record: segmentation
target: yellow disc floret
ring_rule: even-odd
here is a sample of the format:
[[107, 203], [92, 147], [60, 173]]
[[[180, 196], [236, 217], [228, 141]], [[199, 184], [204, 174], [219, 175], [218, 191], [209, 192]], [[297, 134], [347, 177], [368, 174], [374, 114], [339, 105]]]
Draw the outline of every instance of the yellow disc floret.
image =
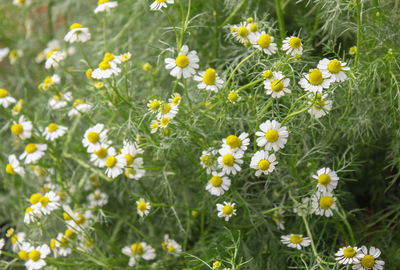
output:
[[291, 37], [293, 38], [290, 38], [289, 42], [290, 46], [294, 49], [299, 49], [301, 47], [302, 43], [300, 39], [301, 38], [295, 37]]
[[189, 63], [189, 58], [185, 55], [179, 55], [176, 59], [176, 64], [178, 67], [183, 68], [187, 67]]
[[270, 162], [267, 160], [261, 160], [260, 162], [259, 160], [258, 166], [259, 170], [264, 171], [268, 170], [270, 166]]
[[130, 154], [126, 154], [128, 155], [125, 155], [125, 157], [127, 165], [128, 166], [132, 165], [134, 161], [134, 159]]
[[214, 85], [215, 83], [216, 77], [216, 73], [215, 69], [211, 68], [208, 68], [205, 72], [204, 76], [203, 77], [203, 82], [207, 85]]
[[25, 147], [25, 151], [29, 154], [33, 153], [37, 151], [37, 146], [35, 144], [31, 143], [29, 144]]
[[106, 161], [106, 165], [108, 168], [112, 168], [115, 167], [115, 166], [117, 162], [117, 161], [116, 157], [112, 156], [111, 156], [107, 158]]
[[225, 205], [223, 208], [223, 213], [228, 216], [232, 214], [234, 210], [234, 208], [230, 205]]
[[323, 82], [323, 78], [322, 73], [319, 69], [312, 69], [309, 73], [309, 80], [310, 84], [315, 85], [319, 85]]
[[135, 242], [133, 245], [132, 243], [131, 249], [133, 254], [139, 256], [143, 255], [144, 253], [144, 252], [142, 244], [138, 243], [136, 244]]
[[327, 186], [331, 181], [331, 179], [329, 175], [327, 174], [322, 174], [318, 177], [318, 181], [320, 185]]
[[257, 32], [258, 30], [258, 25], [256, 23], [252, 23], [250, 26], [250, 31], [253, 32]]
[[11, 164], [7, 164], [6, 167], [6, 172], [11, 175], [15, 174], [15, 172]]
[[102, 61], [99, 65], [99, 69], [103, 70], [107, 70], [111, 68], [111, 67], [110, 63], [106, 61]]
[[345, 249], [344, 250], [343, 254], [345, 258], [353, 258], [356, 254], [356, 250], [352, 247], [348, 247]]
[[94, 143], [98, 142], [99, 138], [100, 138], [99, 133], [95, 132], [89, 132], [87, 136], [87, 140], [88, 138], [89, 142]]
[[78, 28], [82, 28], [83, 26], [82, 25], [78, 23], [75, 23], [70, 26], [70, 30], [77, 29]]
[[242, 144], [241, 140], [236, 136], [234, 135], [229, 135], [226, 139], [226, 144], [230, 146], [233, 149], [240, 147]]
[[29, 200], [32, 205], [33, 205], [39, 202], [42, 196], [40, 193], [34, 193], [36, 194], [32, 194]]
[[13, 134], [18, 136], [19, 135], [23, 133], [23, 126], [20, 124], [13, 124], [11, 127], [11, 131]]
[[245, 26], [241, 26], [237, 31], [238, 34], [240, 38], [246, 38], [248, 35], [248, 30]]
[[107, 149], [106, 149], [102, 147], [98, 150], [95, 150], [94, 152], [97, 156], [98, 158], [102, 159], [106, 157], [107, 153]]
[[271, 90], [274, 92], [280, 92], [284, 89], [284, 85], [283, 81], [279, 80], [274, 80], [273, 82], [272, 80], [271, 86]]
[[234, 162], [234, 156], [231, 154], [228, 154], [224, 155], [222, 159], [222, 163], [226, 166], [230, 167], [233, 166]]
[[268, 48], [272, 40], [270, 36], [271, 35], [266, 34], [262, 34], [258, 40], [257, 42], [260, 47], [266, 49], [264, 48]]
[[324, 196], [320, 198], [320, 207], [326, 210], [327, 209], [328, 209], [333, 205], [334, 201], [334, 199], [330, 196]]
[[29, 255], [28, 255], [31, 260], [35, 262], [39, 260], [41, 255], [41, 253], [40, 252], [36, 250], [31, 250], [33, 251], [29, 252]]
[[268, 142], [276, 142], [278, 140], [279, 136], [278, 132], [276, 130], [272, 129], [268, 130], [265, 134], [265, 137]]
[[294, 244], [300, 244], [302, 241], [303, 240], [301, 236], [297, 234], [295, 234], [290, 237], [290, 242]]
[[210, 182], [212, 185], [212, 186], [216, 187], [220, 187], [222, 183], [222, 180], [220, 176], [216, 175], [212, 177], [210, 181]]
[[28, 259], [28, 255], [26, 251], [22, 250], [21, 249], [18, 253], [19, 258], [22, 260], [26, 261]]
[[42, 196], [44, 197], [41, 197], [39, 201], [42, 207], [46, 207], [48, 204], [50, 200], [47, 196]]
[[375, 260], [373, 256], [371, 255], [365, 255], [361, 260], [361, 265], [366, 268], [372, 268], [375, 264]]
[[341, 62], [337, 60], [333, 60], [329, 62], [328, 67], [329, 72], [335, 74], [340, 72], [342, 68]]
[[58, 125], [54, 123], [50, 123], [52, 124], [49, 124], [48, 128], [48, 132], [53, 133], [51, 132], [55, 132], [58, 128]]
[[140, 212], [144, 212], [146, 210], [147, 206], [146, 202], [142, 201], [139, 201], [138, 206], [137, 204], [137, 208]]
[[4, 98], [8, 95], [8, 91], [4, 89], [0, 89], [0, 98]]
[[268, 70], [264, 72], [263, 75], [265, 79], [271, 79], [273, 76], [273, 72], [270, 70]]
[[109, 0], [99, 0], [98, 2], [98, 6], [99, 5], [109, 2]]

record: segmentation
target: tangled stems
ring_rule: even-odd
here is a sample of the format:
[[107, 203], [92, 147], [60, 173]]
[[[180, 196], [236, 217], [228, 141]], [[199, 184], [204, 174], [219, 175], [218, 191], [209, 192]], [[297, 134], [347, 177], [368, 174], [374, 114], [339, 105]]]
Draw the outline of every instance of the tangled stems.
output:
[[[223, 89], [225, 89], [229, 84], [232, 79], [233, 81], [236, 72], [239, 68], [242, 65], [253, 56], [259, 51], [257, 50], [254, 51], [254, 52], [249, 55], [238, 64], [231, 73], [231, 74], [226, 82], [226, 83]], [[233, 85], [234, 84], [232, 84], [231, 89]]]

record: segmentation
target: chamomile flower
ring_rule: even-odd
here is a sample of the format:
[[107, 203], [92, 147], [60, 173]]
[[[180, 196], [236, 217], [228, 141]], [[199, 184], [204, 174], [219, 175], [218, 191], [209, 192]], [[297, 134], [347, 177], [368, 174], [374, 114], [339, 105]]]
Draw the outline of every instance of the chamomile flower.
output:
[[195, 75], [193, 79], [200, 82], [197, 86], [199, 89], [203, 89], [217, 93], [219, 89], [223, 87], [224, 82], [216, 73], [215, 69], [211, 68], [209, 68], [205, 71], [199, 72], [199, 75]]
[[88, 28], [83, 27], [82, 25], [78, 23], [75, 23], [70, 26], [70, 31], [65, 35], [64, 40], [65, 41], [70, 43], [81, 42], [83, 43], [91, 39], [91, 35]]
[[258, 151], [253, 155], [251, 160], [250, 167], [251, 168], [256, 170], [255, 175], [258, 177], [262, 175], [262, 174], [266, 175], [274, 171], [275, 167], [278, 163], [274, 154], [269, 155], [268, 151], [263, 150], [259, 150], [261, 151]]
[[301, 203], [297, 204], [293, 209], [293, 212], [297, 214], [299, 216], [308, 215], [311, 211], [310, 203], [310, 199], [309, 197], [305, 197], [304, 199], [303, 197]]
[[5, 244], [5, 240], [2, 238], [0, 238], [0, 256], [2, 252], [2, 250]]
[[212, 195], [219, 196], [223, 195], [229, 188], [231, 184], [231, 180], [226, 176], [225, 177], [223, 172], [218, 172], [214, 171], [212, 172], [212, 176], [211, 178], [207, 184], [205, 189], [211, 193]]
[[337, 186], [339, 179], [335, 171], [334, 171], [329, 168], [324, 168], [326, 167], [322, 168], [317, 171], [317, 175], [316, 175], [311, 176], [318, 181], [318, 191], [323, 192], [332, 192]]
[[234, 215], [236, 215], [235, 203], [232, 203], [224, 202], [224, 204], [217, 204], [218, 217], [220, 218], [224, 218], [226, 220], [224, 221], [229, 221], [230, 218]]
[[45, 152], [47, 149], [47, 145], [45, 144], [40, 144], [30, 143], [26, 145], [24, 153], [19, 156], [20, 161], [25, 159], [24, 163], [27, 164], [33, 163], [34, 162], [40, 159], [44, 156]]
[[333, 211], [331, 210], [338, 210], [338, 209], [335, 202], [336, 200], [332, 193], [326, 192], [317, 192], [312, 198], [312, 203], [311, 201], [312, 209], [312, 213], [319, 215], [328, 217], [333, 216]]
[[26, 261], [29, 259], [28, 255], [30, 251], [32, 251], [34, 249], [32, 245], [28, 242], [23, 242], [20, 247], [19, 251], [18, 252], [18, 256], [21, 260]]
[[290, 79], [289, 78], [285, 78], [281, 71], [277, 71], [279, 72], [275, 72], [273, 76], [273, 80], [269, 81], [265, 79], [264, 84], [266, 91], [266, 95], [270, 95], [274, 98], [278, 98], [282, 97], [285, 93], [291, 93], [291, 90], [286, 87], [288, 87], [290, 83]]
[[72, 253], [72, 250], [66, 245], [68, 245], [68, 241], [67, 238], [65, 238], [63, 233], [58, 233], [56, 240], [55, 238], [51, 239], [50, 244], [50, 248], [53, 252], [55, 258], [59, 257], [60, 256], [64, 257], [67, 256]]
[[112, 178], [115, 178], [120, 175], [124, 172], [124, 167], [126, 166], [127, 162], [127, 161], [123, 155], [111, 155], [110, 152], [108, 156], [106, 159], [106, 164], [105, 162], [106, 168], [105, 174], [109, 177]]
[[68, 129], [67, 127], [58, 125], [54, 123], [50, 123], [45, 129], [45, 130], [43, 133], [43, 135], [47, 141], [53, 141], [58, 138], [63, 136], [67, 131]]
[[271, 81], [275, 80], [275, 72], [274, 72], [270, 70], [267, 70], [263, 72], [263, 76], [265, 80], [264, 83], [265, 86], [265, 81], [269, 82], [273, 82]]
[[156, 0], [150, 5], [150, 9], [153, 10], [160, 10], [162, 8], [167, 8], [167, 4], [174, 4], [174, 0]]
[[337, 82], [342, 82], [346, 80], [347, 78], [347, 74], [343, 71], [347, 71], [351, 69], [345, 65], [347, 64], [336, 59], [332, 60], [325, 58], [321, 60], [320, 60], [317, 67], [321, 70], [324, 75], [329, 76], [332, 83]]
[[286, 54], [294, 56], [298, 55], [302, 55], [303, 49], [303, 47], [302, 42], [300, 38], [295, 36], [290, 36], [292, 37], [288, 37], [283, 40], [282, 48], [286, 53]]
[[8, 108], [8, 107], [11, 103], [15, 103], [16, 101], [14, 97], [9, 96], [8, 91], [4, 89], [0, 89], [0, 106], [1, 104], [4, 108]]
[[165, 117], [167, 117], [171, 120], [175, 117], [178, 112], [179, 108], [178, 107], [173, 105], [173, 104], [162, 102], [159, 108], [159, 111], [157, 115], [157, 119], [160, 120]]
[[118, 6], [118, 2], [116, 1], [103, 0], [99, 0], [98, 3], [97, 7], [94, 9], [94, 13], [96, 14], [100, 12], [104, 12], [104, 11], [108, 12], [113, 8], [117, 7]]
[[240, 101], [241, 99], [241, 98], [238, 93], [238, 91], [234, 90], [232, 90], [228, 95], [228, 101], [234, 104]]
[[206, 169], [208, 175], [209, 174], [210, 174], [218, 168], [217, 159], [216, 155], [218, 154], [218, 151], [213, 148], [208, 148], [207, 150], [203, 150], [201, 155], [200, 157], [200, 161], [203, 168]]
[[354, 270], [380, 270], [384, 269], [385, 262], [382, 260], [377, 260], [381, 254], [381, 252], [378, 248], [372, 247], [368, 250], [366, 246], [362, 246], [358, 252], [357, 254], [357, 258], [359, 262], [353, 265], [352, 268]]
[[130, 60], [132, 56], [130, 52], [129, 52], [122, 54], [119, 56], [118, 57], [121, 61], [122, 62], [126, 62]]
[[88, 199], [89, 203], [89, 207], [101, 207], [108, 203], [108, 196], [107, 194], [100, 191], [100, 189], [96, 189], [93, 193], [89, 194]]
[[82, 231], [83, 228], [89, 227], [89, 226], [91, 222], [90, 222], [93, 218], [92, 213], [89, 211], [85, 211], [84, 213], [72, 211], [72, 210], [69, 205], [64, 205], [63, 207], [64, 211], [63, 216], [67, 224], [67, 227], [74, 231], [74, 232], [78, 232]]
[[270, 55], [275, 54], [277, 50], [277, 46], [274, 42], [274, 37], [270, 36], [270, 35], [265, 33], [265, 31], [260, 32], [257, 32], [252, 35], [250, 35], [250, 40], [253, 46], [257, 49], [263, 52], [268, 55]]
[[156, 99], [152, 99], [154, 100], [149, 100], [149, 103], [148, 101], [147, 106], [150, 112], [155, 113], [157, 113], [159, 110], [161, 106], [162, 102], [163, 101]]
[[87, 147], [87, 152], [92, 153], [100, 148], [102, 143], [105, 143], [107, 140], [107, 129], [104, 128], [104, 125], [99, 123], [92, 127], [87, 130], [86, 131], [83, 137], [82, 143], [84, 147]]
[[323, 89], [327, 89], [330, 87], [331, 81], [328, 74], [323, 74], [321, 70], [317, 68], [315, 69], [310, 69], [309, 73], [304, 73], [302, 78], [300, 79], [299, 84], [305, 91], [316, 93], [322, 93]]
[[6, 58], [7, 56], [10, 51], [8, 47], [4, 47], [6, 48], [0, 48], [0, 62], [4, 60], [5, 56]]
[[182, 252], [182, 248], [180, 244], [179, 244], [173, 239], [169, 238], [169, 235], [167, 234], [164, 235], [164, 240], [161, 245], [162, 249], [167, 252], [174, 255], [178, 255]]
[[12, 233], [12, 235], [8, 237], [12, 238], [10, 239], [12, 246], [13, 252], [18, 252], [18, 251], [24, 242], [26, 237], [26, 234], [24, 232], [21, 232], [17, 233]]
[[12, 111], [11, 111], [13, 116], [16, 116], [20, 114], [21, 112], [24, 100], [22, 99], [20, 99], [14, 106], [12, 109]]
[[166, 116], [165, 116], [161, 118], [159, 123], [159, 127], [163, 130], [167, 129], [168, 126], [171, 122], [171, 118]]
[[126, 140], [125, 139], [123, 143], [123, 147], [121, 150], [121, 154], [125, 157], [127, 162], [127, 166], [133, 166], [135, 162], [135, 157], [138, 155], [143, 154], [144, 151], [138, 146], [136, 142], [131, 142]]
[[322, 95], [319, 93], [317, 93], [317, 94], [314, 101], [311, 101], [310, 100], [309, 106], [313, 102], [313, 106], [308, 110], [308, 113], [317, 119], [322, 117], [324, 116], [331, 110], [333, 102], [331, 100], [327, 100], [325, 99], [329, 96], [326, 94]]
[[178, 93], [174, 93], [170, 96], [172, 97], [168, 99], [169, 104], [172, 106], [178, 107], [180, 105], [182, 98], [182, 96]]
[[35, 270], [43, 268], [46, 264], [45, 260], [44, 260], [51, 252], [49, 247], [45, 244], [43, 245], [42, 245], [32, 249], [28, 254], [28, 259], [25, 264], [27, 270]]
[[144, 176], [146, 171], [142, 168], [143, 164], [143, 162], [142, 158], [139, 158], [135, 159], [135, 162], [138, 161], [137, 165], [135, 165], [132, 167], [128, 167], [125, 169], [125, 173], [124, 173], [127, 178], [132, 179], [138, 180]]
[[91, 153], [90, 161], [94, 163], [94, 165], [100, 168], [102, 168], [106, 167], [106, 165], [108, 157], [117, 155], [116, 154], [116, 149], [115, 151], [114, 147], [111, 147], [106, 143], [101, 143], [99, 147]]
[[156, 256], [155, 249], [153, 248], [149, 245], [144, 242], [139, 242], [141, 243], [135, 243], [130, 246], [126, 246], [122, 249], [122, 253], [123, 253], [131, 258], [130, 259], [128, 264], [131, 268], [132, 267], [137, 263], [135, 262], [141, 259], [146, 260], [153, 260]]
[[289, 134], [286, 127], [281, 127], [281, 124], [275, 120], [267, 120], [266, 122], [262, 123], [259, 127], [261, 131], [257, 131], [256, 134], [258, 137], [256, 141], [259, 148], [264, 146], [266, 151], [274, 150], [275, 152], [284, 147], [286, 143]]
[[92, 109], [92, 105], [84, 102], [84, 101], [80, 99], [76, 99], [73, 104], [73, 108], [68, 112], [68, 117], [71, 118], [74, 116], [76, 116], [87, 112], [91, 110]]
[[142, 198], [141, 198], [137, 201], [136, 202], [137, 208], [137, 212], [141, 217], [146, 216], [149, 214], [151, 206], [149, 202], [147, 202]]
[[357, 253], [359, 252], [360, 248], [349, 246], [345, 247], [343, 247], [338, 250], [335, 254], [336, 260], [339, 264], [354, 264], [359, 263], [359, 260], [357, 258]]
[[236, 151], [240, 150], [244, 152], [246, 151], [248, 146], [250, 143], [250, 139], [248, 138], [249, 134], [245, 132], [243, 132], [238, 137], [235, 135], [230, 135], [226, 138], [222, 140], [222, 146], [223, 148], [227, 148], [235, 152]]
[[189, 52], [189, 49], [187, 45], [182, 46], [178, 55], [176, 59], [170, 58], [165, 58], [165, 69], [170, 70], [170, 75], [179, 79], [183, 76], [184, 80], [192, 76], [196, 73], [195, 69], [199, 67], [198, 63], [199, 59], [197, 55], [197, 52], [193, 50]]
[[66, 107], [68, 104], [68, 102], [71, 102], [73, 98], [72, 93], [70, 92], [62, 93], [61, 91], [58, 95], [54, 95], [50, 100], [49, 98], [48, 104], [51, 109], [55, 110]]
[[11, 50], [9, 54], [9, 60], [11, 65], [12, 63], [12, 65], [16, 63], [18, 59], [22, 57], [24, 54], [22, 50], [18, 49], [14, 49], [12, 50]]
[[30, 4], [31, 2], [31, 0], [13, 0], [13, 4], [18, 6], [22, 6], [26, 5], [26, 6]]
[[29, 224], [37, 221], [42, 215], [42, 212], [41, 214], [40, 210], [32, 208], [32, 205], [31, 207], [27, 207], [25, 210], [24, 218], [24, 222], [25, 224]]
[[61, 80], [60, 76], [56, 74], [55, 74], [51, 76], [47, 76], [39, 86], [38, 85], [39, 90], [43, 90], [45, 91], [49, 89], [51, 87], [56, 84], [59, 84]]
[[272, 219], [275, 223], [277, 225], [278, 229], [283, 230], [285, 229], [283, 216], [285, 212], [283, 209], [279, 209], [279, 210], [274, 211]]
[[61, 51], [56, 49], [48, 52], [46, 56], [45, 67], [47, 69], [51, 69], [49, 68], [53, 67], [55, 68], [59, 66], [60, 62], [64, 60], [66, 57], [66, 53], [63, 51]]
[[105, 79], [109, 78], [113, 75], [118, 75], [121, 71], [121, 70], [117, 65], [122, 61], [118, 58], [114, 56], [116, 55], [109, 53], [105, 53], [105, 54], [102, 61], [96, 69], [92, 72], [91, 77], [95, 79]]
[[156, 120], [152, 120], [151, 124], [150, 125], [151, 129], [151, 133], [153, 134], [157, 132], [159, 128], [159, 122]]
[[294, 248], [298, 248], [296, 249], [301, 250], [302, 247], [306, 247], [310, 245], [311, 242], [309, 238], [307, 237], [303, 237], [303, 235], [299, 234], [292, 234], [288, 235], [285, 235], [281, 236], [281, 242], [289, 247]]
[[32, 209], [40, 211], [43, 215], [47, 215], [51, 213], [53, 211], [59, 208], [60, 206], [59, 202], [60, 198], [55, 192], [51, 191], [40, 197], [39, 201], [35, 204], [33, 204]]
[[8, 164], [7, 164], [5, 169], [8, 174], [12, 175], [17, 174], [23, 177], [25, 175], [25, 171], [23, 167], [21, 167], [17, 157], [13, 154], [8, 157]]
[[231, 32], [234, 37], [240, 42], [243, 44], [245, 44], [249, 42], [249, 38], [251, 35], [250, 24], [249, 24], [246, 22], [242, 22], [238, 25], [232, 26], [231, 28]]
[[235, 152], [230, 149], [226, 148], [221, 148], [219, 151], [220, 157], [218, 157], [218, 163], [223, 172], [228, 175], [231, 174], [235, 175], [237, 172], [241, 171], [241, 167], [240, 166], [243, 162], [242, 157], [243, 159], [244, 152], [240, 150], [236, 151]]

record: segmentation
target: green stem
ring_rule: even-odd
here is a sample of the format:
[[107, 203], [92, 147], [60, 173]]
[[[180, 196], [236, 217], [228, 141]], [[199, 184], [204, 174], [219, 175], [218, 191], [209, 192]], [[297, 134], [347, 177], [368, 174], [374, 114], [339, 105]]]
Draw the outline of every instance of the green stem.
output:
[[235, 73], [239, 68], [242, 64], [243, 64], [258, 52], [258, 50], [255, 51], [249, 55], [238, 64], [231, 73], [231, 74], [226, 82], [224, 89], [229, 85], [230, 81], [234, 78], [235, 74]]
[[49, 1], [47, 9], [48, 26], [48, 30], [49, 40], [52, 40], [53, 38], [53, 31], [52, 14], [52, 10], [53, 2], [54, 1], [50, 0]]
[[356, 13], [357, 31], [357, 47], [355, 59], [354, 63], [354, 67], [357, 68], [358, 66], [359, 57], [361, 41], [361, 23], [362, 9], [361, 0], [356, 0]]
[[219, 27], [220, 28], [221, 28], [227, 24], [241, 9], [244, 4], [245, 4], [246, 0], [242, 0], [242, 1], [235, 9], [230, 15]]
[[253, 81], [241, 87], [236, 90], [238, 93], [242, 90], [246, 89], [254, 85], [264, 81], [264, 78], [260, 78], [260, 79]]
[[280, 35], [282, 40], [285, 39], [286, 34], [285, 29], [284, 21], [283, 16], [283, 12], [281, 2], [281, 0], [275, 0], [275, 7], [277, 15], [280, 32]]

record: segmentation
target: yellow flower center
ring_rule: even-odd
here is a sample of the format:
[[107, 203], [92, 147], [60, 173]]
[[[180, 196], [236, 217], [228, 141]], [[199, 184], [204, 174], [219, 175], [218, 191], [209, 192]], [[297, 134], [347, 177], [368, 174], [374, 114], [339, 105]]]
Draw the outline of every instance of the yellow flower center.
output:
[[144, 253], [144, 252], [142, 244], [138, 243], [139, 244], [134, 243], [133, 245], [132, 243], [131, 249], [133, 254], [139, 256], [143, 255]]
[[67, 221], [71, 220], [71, 218], [69, 214], [65, 212], [64, 211], [63, 216], [64, 220], [68, 220]]
[[99, 68], [102, 70], [107, 70], [111, 68], [111, 67], [110, 63], [106, 61], [102, 61], [99, 65]]
[[46, 84], [50, 85], [54, 82], [53, 81], [51, 76], [49, 76], [45, 78], [43, 82]]
[[318, 69], [312, 69], [309, 73], [309, 80], [310, 84], [315, 85], [320, 85], [323, 81], [322, 72]]
[[46, 56], [46, 59], [49, 59], [54, 53], [54, 52], [58, 51], [58, 49], [54, 49], [50, 51], [49, 51]]
[[76, 99], [73, 104], [74, 107], [77, 107], [79, 105], [84, 104], [84, 101], [80, 99]]
[[157, 3], [162, 3], [166, 2], [166, 0], [156, 0]]
[[42, 207], [46, 207], [48, 204], [50, 200], [49, 199], [47, 196], [42, 196], [44, 197], [41, 197], [39, 201]]
[[278, 140], [279, 136], [278, 132], [276, 130], [272, 129], [269, 130], [265, 133], [265, 137], [268, 142], [274, 142]]
[[83, 26], [82, 25], [78, 23], [75, 23], [70, 26], [70, 30], [77, 29], [78, 28], [82, 28]]
[[234, 208], [230, 205], [225, 205], [223, 208], [223, 213], [228, 216], [232, 214], [234, 210]]
[[22, 250], [21, 249], [18, 253], [19, 258], [22, 260], [26, 261], [28, 259], [28, 255], [26, 251]]
[[235, 102], [237, 101], [239, 97], [236, 91], [231, 91], [228, 96], [228, 98], [231, 102]]
[[187, 56], [185, 55], [179, 55], [176, 59], [176, 64], [178, 67], [183, 68], [187, 67], [189, 63], [189, 60]]
[[126, 62], [126, 61], [130, 60], [131, 56], [127, 54], [123, 54], [122, 56], [121, 54], [121, 60], [122, 62]]
[[52, 124], [49, 124], [48, 128], [48, 132], [53, 133], [51, 132], [55, 132], [58, 128], [58, 125], [54, 123], [50, 123]]
[[203, 77], [203, 82], [207, 85], [214, 85], [215, 83], [216, 77], [216, 73], [215, 69], [211, 68], [208, 68], [205, 73]]
[[134, 159], [130, 154], [126, 154], [128, 155], [125, 155], [125, 159], [126, 159], [127, 166], [130, 166], [132, 163], [133, 165]]
[[163, 104], [160, 109], [161, 114], [167, 114], [169, 113], [171, 109], [171, 105], [167, 103], [165, 104]]
[[25, 214], [27, 214], [33, 211], [34, 211], [31, 207], [27, 207], [25, 211]]
[[146, 202], [142, 201], [139, 201], [138, 206], [137, 204], [137, 208], [140, 212], [144, 212], [145, 211], [147, 206]]
[[234, 163], [234, 156], [231, 154], [227, 154], [223, 156], [222, 162], [224, 165], [229, 167], [233, 165]]
[[325, 209], [325, 210], [330, 208], [334, 202], [334, 199], [332, 197], [328, 196], [323, 196], [320, 200], [320, 207], [324, 209]]
[[216, 175], [212, 177], [210, 181], [212, 185], [212, 186], [216, 187], [220, 187], [222, 183], [222, 180], [220, 176]]
[[268, 70], [263, 73], [264, 78], [269, 79], [271, 79], [273, 75], [273, 72], [270, 70]]
[[327, 186], [331, 181], [331, 179], [329, 175], [327, 174], [321, 174], [318, 178], [319, 185], [320, 184], [324, 186]]
[[177, 250], [173, 247], [175, 246], [169, 245], [168, 246], [168, 252], [170, 252], [175, 253], [176, 251]]
[[151, 102], [149, 106], [152, 111], [157, 111], [160, 106], [160, 102], [158, 100], [155, 100], [151, 101]]
[[99, 140], [99, 133], [95, 132], [89, 132], [87, 136], [87, 139], [90, 141], [88, 142], [95, 143]]
[[264, 171], [268, 170], [270, 166], [270, 162], [267, 160], [261, 160], [260, 162], [259, 160], [258, 166], [259, 170]]
[[231, 27], [230, 31], [232, 32], [230, 33], [233, 33], [237, 31], [238, 30], [234, 27]]
[[11, 241], [13, 245], [17, 243], [18, 237], [16, 234], [11, 237]]
[[365, 255], [361, 260], [361, 265], [364, 267], [368, 268], [372, 268], [375, 264], [375, 260], [373, 256], [371, 255]]
[[61, 100], [61, 99], [60, 95], [54, 95], [53, 97], [53, 101], [54, 100], [57, 102]]
[[41, 253], [40, 252], [36, 250], [31, 250], [33, 251], [29, 252], [29, 255], [28, 255], [31, 260], [35, 262], [39, 260], [41, 255]]
[[98, 6], [99, 5], [109, 2], [109, 0], [99, 0], [98, 2]]
[[107, 149], [106, 149], [102, 147], [98, 150], [95, 150], [94, 152], [97, 156], [98, 158], [102, 159], [106, 157], [107, 153]]
[[318, 97], [314, 102], [314, 106], [313, 104], [314, 109], [318, 110], [322, 110], [323, 109], [325, 105], [325, 101], [321, 98], [318, 99]]
[[262, 34], [258, 40], [257, 42], [260, 47], [263, 48], [268, 48], [272, 40], [271, 39], [270, 35], [266, 34]]
[[253, 32], [257, 32], [258, 30], [258, 25], [255, 23], [254, 23], [250, 25], [250, 31]]
[[114, 61], [115, 55], [111, 53], [105, 53], [104, 58], [103, 56], [103, 61], [108, 62], [112, 61], [113, 59]]
[[201, 157], [201, 160], [204, 165], [209, 166], [213, 165], [214, 161], [212, 157], [213, 156], [207, 155], [205, 155]]
[[32, 205], [33, 205], [39, 202], [42, 197], [43, 196], [39, 193], [34, 193], [36, 194], [32, 194], [29, 200]]
[[12, 175], [16, 173], [15, 172], [11, 164], [7, 164], [6, 167], [6, 171], [7, 173]]
[[106, 166], [110, 168], [116, 167], [115, 166], [117, 162], [117, 159], [113, 156], [111, 156], [107, 158], [106, 161]]
[[241, 26], [237, 31], [238, 34], [240, 38], [244, 38], [243, 39], [247, 37], [248, 35], [248, 30], [245, 26]]
[[151, 68], [151, 64], [147, 63], [146, 62], [143, 66], [143, 70], [146, 71], [150, 70]]
[[57, 240], [53, 238], [54, 239], [51, 239], [50, 243], [50, 247], [53, 251], [54, 249], [55, 251], [56, 245]]
[[78, 212], [77, 217], [75, 220], [76, 223], [80, 225], [84, 224], [86, 220], [86, 219], [80, 212], [79, 214]]
[[29, 144], [25, 147], [25, 151], [29, 154], [33, 153], [37, 151], [37, 146], [35, 144], [31, 143]]
[[336, 60], [332, 60], [328, 65], [328, 68], [329, 72], [335, 74], [340, 72], [342, 68], [342, 66], [340, 62], [341, 61]]
[[170, 120], [170, 118], [169, 117], [165, 117], [161, 119], [160, 124], [164, 127], [165, 127], [169, 124]]
[[226, 140], [226, 144], [228, 145], [233, 149], [240, 147], [242, 144], [241, 140], [236, 136], [234, 135], [229, 135]]
[[94, 70], [90, 68], [88, 69], [87, 69], [85, 73], [88, 80], [93, 80], [93, 78], [91, 76], [93, 71]]
[[300, 39], [301, 38], [296, 37], [292, 37], [289, 41], [290, 46], [294, 49], [299, 49], [301, 47], [302, 43]]
[[344, 251], [343, 255], [344, 255], [345, 258], [353, 258], [356, 254], [356, 253], [355, 249], [351, 247], [347, 247]]
[[271, 90], [274, 92], [279, 92], [283, 90], [284, 89], [284, 85], [283, 81], [279, 80], [274, 80], [271, 84]]
[[4, 89], [0, 89], [0, 98], [4, 98], [8, 95], [8, 91]]
[[67, 229], [64, 233], [65, 236], [69, 239], [74, 239], [76, 237], [76, 233], [70, 229]]
[[175, 106], [179, 105], [181, 100], [181, 96], [177, 95], [179, 96], [175, 96], [172, 101]]
[[294, 244], [300, 244], [302, 241], [303, 240], [301, 236], [297, 234], [295, 234], [290, 237], [290, 242]]
[[151, 125], [152, 129], [157, 129], [158, 127], [158, 123], [159, 122], [155, 121], [154, 122], [153, 121]]

